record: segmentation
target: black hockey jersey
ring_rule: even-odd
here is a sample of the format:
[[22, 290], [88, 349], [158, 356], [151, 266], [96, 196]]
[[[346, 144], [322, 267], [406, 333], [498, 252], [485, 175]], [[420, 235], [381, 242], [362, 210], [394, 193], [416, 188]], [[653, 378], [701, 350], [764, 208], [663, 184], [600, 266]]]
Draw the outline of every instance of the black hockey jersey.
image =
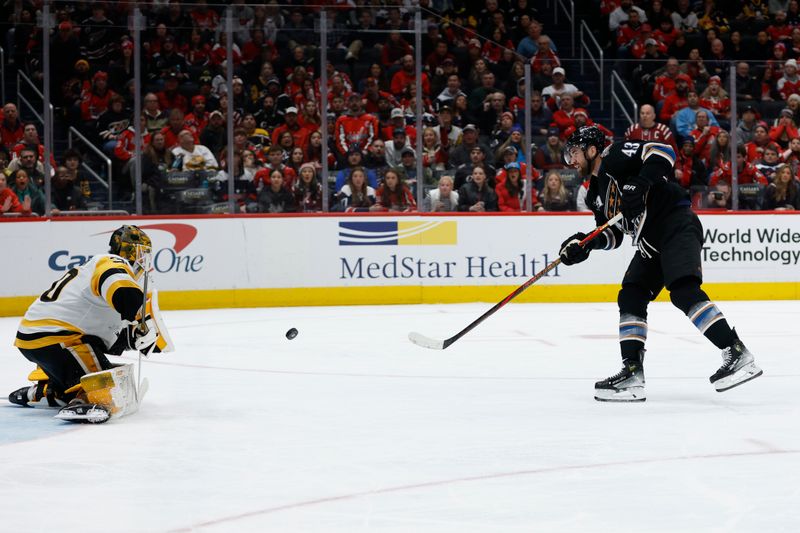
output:
[[[638, 141], [622, 141], [610, 145], [604, 150], [598, 174], [591, 177], [586, 198], [586, 204], [594, 213], [597, 225], [601, 225], [619, 213], [621, 206], [621, 189], [632, 180], [649, 184], [646, 203], [646, 211], [640, 223], [639, 235], [653, 237], [657, 234], [661, 222], [666, 215], [677, 207], [690, 205], [688, 192], [675, 182], [673, 169], [676, 157], [675, 153], [670, 145], [656, 142]], [[605, 242], [599, 237], [595, 247], [609, 249], [619, 247], [622, 241], [624, 225], [620, 223], [604, 232]], [[628, 231], [632, 236], [634, 231]]]

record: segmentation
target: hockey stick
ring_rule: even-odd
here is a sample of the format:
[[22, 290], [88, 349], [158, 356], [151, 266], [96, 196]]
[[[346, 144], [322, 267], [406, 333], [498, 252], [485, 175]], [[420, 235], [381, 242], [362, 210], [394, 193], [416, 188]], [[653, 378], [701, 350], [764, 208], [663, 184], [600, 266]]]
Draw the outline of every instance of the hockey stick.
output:
[[[142, 267], [144, 271], [143, 276], [143, 297], [141, 313], [141, 322], [138, 327], [142, 333], [147, 333], [146, 318], [147, 295], [149, 272], [150, 267], [149, 254]], [[137, 385], [137, 401], [141, 387], [142, 377], [142, 353], [140, 350], [138, 354]]]
[[[482, 315], [456, 334], [451, 337], [444, 340], [434, 339], [416, 332], [408, 333], [409, 340], [413, 343], [426, 348], [440, 350], [446, 349], [512, 300], [552, 270], [556, 268], [561, 262], [561, 258], [559, 257], [516, 289], [502, 300]], [[620, 212], [602, 225], [596, 228], [581, 241], [579, 245], [584, 246], [591, 241], [608, 228], [618, 222], [623, 218]]]

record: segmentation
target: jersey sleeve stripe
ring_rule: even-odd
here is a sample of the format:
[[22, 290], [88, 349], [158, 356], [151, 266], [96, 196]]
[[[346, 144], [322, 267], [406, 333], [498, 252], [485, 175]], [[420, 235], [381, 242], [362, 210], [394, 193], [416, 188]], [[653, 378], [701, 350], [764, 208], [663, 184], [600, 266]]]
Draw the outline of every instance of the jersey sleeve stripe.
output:
[[113, 270], [121, 274], [126, 274], [133, 278], [134, 278], [134, 273], [125, 263], [123, 259], [119, 258], [105, 257], [98, 262], [93, 273], [91, 281], [91, 290], [95, 296], [101, 296], [102, 290], [102, 282], [101, 278], [106, 271]]
[[105, 292], [104, 298], [107, 302], [112, 308], [114, 307], [113, 302], [113, 297], [115, 292], [119, 289], [125, 287], [139, 289], [141, 292], [141, 288], [134, 281], [130, 279], [126, 279], [122, 278], [114, 281], [110, 284]]
[[674, 165], [675, 161], [675, 153], [672, 148], [667, 145], [652, 143], [646, 145], [642, 155], [642, 160], [646, 161], [650, 156], [657, 155], [662, 157], [669, 161], [670, 165]]
[[122, 268], [109, 268], [102, 273], [99, 277], [98, 282], [98, 289], [100, 293], [102, 293], [104, 284], [109, 278], [115, 275], [121, 275], [125, 276], [128, 273]]
[[20, 324], [20, 330], [24, 332], [30, 330], [40, 331], [44, 328], [48, 328], [53, 331], [66, 330], [71, 332], [75, 332], [80, 334], [84, 334], [83, 330], [67, 322], [55, 319], [45, 319], [33, 320], [23, 319]]

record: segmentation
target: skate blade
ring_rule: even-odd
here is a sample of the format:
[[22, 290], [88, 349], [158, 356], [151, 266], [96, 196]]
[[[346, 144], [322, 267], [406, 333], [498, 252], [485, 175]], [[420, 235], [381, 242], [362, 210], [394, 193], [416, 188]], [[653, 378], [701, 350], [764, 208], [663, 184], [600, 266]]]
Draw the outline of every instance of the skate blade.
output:
[[595, 389], [595, 400], [603, 402], [641, 402], [646, 400], [646, 396], [644, 391], [644, 387], [633, 387], [623, 390]]
[[719, 392], [724, 392], [754, 379], [762, 375], [764, 371], [753, 363], [749, 363], [730, 376], [717, 380], [714, 384], [715, 389]]
[[54, 418], [70, 422], [76, 422], [81, 423], [86, 422], [95, 424], [107, 422], [110, 417], [109, 413], [105, 409], [99, 408], [93, 408], [89, 409], [84, 413], [79, 413], [73, 410], [66, 408], [64, 408], [56, 414]]

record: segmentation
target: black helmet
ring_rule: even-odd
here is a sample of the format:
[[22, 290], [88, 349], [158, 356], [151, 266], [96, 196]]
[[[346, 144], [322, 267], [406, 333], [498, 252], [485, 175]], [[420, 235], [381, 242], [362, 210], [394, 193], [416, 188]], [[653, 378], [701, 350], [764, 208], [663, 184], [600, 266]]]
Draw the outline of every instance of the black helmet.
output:
[[593, 125], [591, 126], [583, 126], [579, 128], [571, 134], [564, 147], [564, 153], [568, 152], [573, 147], [578, 147], [582, 150], [586, 150], [591, 146], [595, 146], [599, 153], [605, 148], [605, 136], [601, 130]]

